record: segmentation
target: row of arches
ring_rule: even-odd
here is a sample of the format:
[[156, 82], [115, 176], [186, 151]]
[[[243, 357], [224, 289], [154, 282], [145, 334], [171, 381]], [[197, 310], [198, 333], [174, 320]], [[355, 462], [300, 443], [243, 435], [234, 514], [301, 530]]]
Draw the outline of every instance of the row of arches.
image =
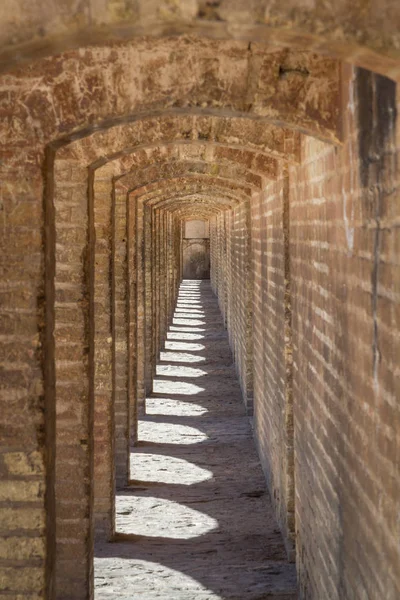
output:
[[[183, 38], [142, 38], [110, 47], [96, 46], [74, 50], [18, 68], [3, 75], [2, 171], [3, 203], [7, 217], [4, 228], [5, 278], [8, 282], [4, 330], [11, 348], [22, 349], [16, 362], [6, 360], [5, 379], [11, 405], [4, 454], [35, 464], [24, 472], [7, 472], [13, 490], [7, 498], [21, 512], [20, 498], [40, 512], [37, 528], [29, 538], [42, 541], [40, 548], [14, 555], [8, 591], [40, 597], [91, 598], [94, 536], [113, 538], [115, 486], [129, 481], [129, 445], [137, 439], [137, 418], [143, 408], [175, 302], [181, 275], [181, 224], [190, 218], [210, 220], [211, 277], [229, 333], [246, 406], [255, 412], [255, 432], [290, 559], [297, 557], [302, 597], [351, 597], [356, 576], [364, 573], [381, 550], [388, 563], [386, 582], [367, 582], [359, 596], [385, 588], [389, 599], [397, 594], [393, 524], [396, 483], [392, 462], [388, 459], [387, 508], [372, 491], [367, 510], [380, 510], [381, 537], [363, 564], [350, 566], [350, 580], [338, 554], [350, 552], [353, 542], [337, 521], [345, 504], [346, 519], [354, 518], [354, 497], [338, 499], [330, 478], [315, 481], [312, 469], [331, 470], [340, 495], [346, 495], [354, 475], [361, 499], [378, 480], [382, 465], [360, 466], [354, 456], [364, 448], [369, 425], [365, 415], [362, 434], [356, 424], [348, 438], [340, 438], [341, 418], [353, 417], [353, 401], [364, 391], [375, 411], [392, 411], [396, 390], [396, 299], [392, 299], [387, 324], [378, 300], [398, 267], [397, 247], [393, 240], [397, 214], [390, 200], [398, 180], [395, 160], [398, 144], [395, 85], [389, 81], [308, 51], [271, 48], [259, 43]], [[367, 328], [360, 369], [345, 363], [354, 351], [354, 335]], [[387, 441], [375, 438], [382, 455], [397, 439], [398, 431], [385, 431]], [[11, 574], [15, 566], [37, 576], [18, 582]], [[298, 439], [295, 443], [293, 397], [298, 400]], [[319, 426], [328, 439], [326, 449], [312, 431]], [[330, 526], [337, 542], [327, 559]], [[319, 516], [308, 506], [318, 490]], [[318, 518], [330, 521], [325, 531], [317, 532]], [[359, 545], [368, 537], [360, 525], [356, 538]], [[366, 295], [359, 307], [356, 300], [361, 289]], [[313, 558], [316, 548], [323, 548], [321, 560]], [[329, 252], [341, 267], [336, 274]], [[363, 483], [361, 472], [373, 471]], [[340, 399], [348, 403], [343, 417]]]

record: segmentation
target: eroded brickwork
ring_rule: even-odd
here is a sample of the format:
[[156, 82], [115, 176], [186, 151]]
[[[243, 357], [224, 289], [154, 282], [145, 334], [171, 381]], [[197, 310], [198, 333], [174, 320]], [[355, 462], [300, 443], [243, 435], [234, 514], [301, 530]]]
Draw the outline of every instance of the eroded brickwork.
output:
[[[400, 595], [398, 499], [399, 399], [399, 167], [400, 129], [397, 117], [398, 93], [394, 80], [338, 62], [343, 57], [381, 73], [398, 75], [396, 14], [387, 22], [387, 5], [379, 8], [387, 32], [375, 33], [366, 11], [355, 27], [344, 6], [334, 9], [327, 22], [337, 27], [322, 42], [318, 18], [325, 15], [322, 5], [309, 22], [300, 7], [285, 18], [285, 7], [265, 6], [256, 17], [252, 6], [227, 7], [227, 3], [185, 3], [161, 6], [153, 23], [164, 24], [155, 37], [142, 37], [149, 26], [140, 3], [136, 3], [141, 36], [107, 45], [94, 36], [82, 44], [74, 33], [95, 30], [100, 12], [106, 38], [126, 18], [103, 4], [87, 29], [84, 18], [71, 24], [70, 39], [56, 1], [43, 22], [42, 47], [33, 33], [41, 4], [33, 1], [24, 21], [17, 2], [15, 24], [21, 16], [21, 36], [0, 31], [4, 75], [0, 78], [1, 146], [2, 272], [0, 334], [2, 367], [1, 524], [1, 594], [18, 599], [90, 599], [93, 595], [93, 538], [106, 542], [114, 536], [115, 488], [128, 484], [130, 443], [138, 444], [137, 416], [144, 413], [156, 366], [174, 310], [183, 269], [183, 223], [193, 220], [210, 222], [211, 285], [217, 295], [248, 415], [254, 411], [254, 434], [289, 559], [297, 565], [300, 598], [315, 600], [397, 599]], [[203, 19], [216, 30], [208, 36], [156, 37], [168, 21], [170, 36], [190, 25], [194, 33]], [[302, 31], [262, 38], [275, 27], [296, 23]], [[11, 69], [10, 65], [28, 58], [28, 48], [48, 57]], [[48, 27], [54, 23], [54, 47], [66, 52], [50, 57]], [[340, 31], [349, 43], [339, 50]], [[341, 30], [341, 9], [347, 21]], [[236, 34], [228, 31], [240, 21]]]
[[399, 16], [396, 5], [389, 0], [373, 2], [366, 8], [361, 0], [347, 0], [332, 6], [318, 0], [312, 7], [306, 2], [293, 4], [290, 0], [267, 0], [252, 2], [245, 0], [209, 2], [205, 0], [178, 0], [172, 4], [169, 0], [127, 0], [123, 6], [115, 0], [90, 0], [77, 4], [70, 0], [34, 0], [28, 3], [24, 0], [6, 0], [1, 14], [0, 45], [2, 49], [1, 66], [5, 69], [16, 63], [87, 44], [95, 44], [122, 40], [139, 35], [154, 36], [189, 33], [216, 39], [242, 39], [248, 42], [268, 40], [271, 46], [291, 46], [325, 54], [331, 53], [375, 71], [394, 77], [399, 74]]

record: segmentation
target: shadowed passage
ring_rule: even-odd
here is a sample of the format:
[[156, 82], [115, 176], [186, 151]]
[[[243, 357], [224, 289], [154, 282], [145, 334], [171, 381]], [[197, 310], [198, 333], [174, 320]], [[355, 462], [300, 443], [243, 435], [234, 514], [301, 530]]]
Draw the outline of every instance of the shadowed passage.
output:
[[159, 362], [152, 395], [146, 401], [146, 415], [139, 423], [139, 443], [131, 452], [131, 483], [117, 497], [116, 524], [117, 535], [114, 542], [97, 546], [95, 564], [96, 600], [142, 598], [146, 600], [256, 600], [266, 599], [293, 600], [296, 596], [295, 566], [287, 562], [281, 535], [277, 527], [262, 471], [253, 442], [250, 422], [245, 412], [223, 321], [209, 281], [184, 280], [181, 285], [175, 313]]

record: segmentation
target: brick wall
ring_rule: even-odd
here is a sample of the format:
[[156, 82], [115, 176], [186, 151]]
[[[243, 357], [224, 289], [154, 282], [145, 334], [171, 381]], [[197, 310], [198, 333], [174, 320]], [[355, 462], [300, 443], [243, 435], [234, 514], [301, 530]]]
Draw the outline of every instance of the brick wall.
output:
[[294, 516], [293, 492], [293, 439], [290, 368], [291, 355], [290, 322], [290, 309], [288, 305], [287, 288], [289, 281], [287, 249], [285, 243], [287, 223], [287, 176], [283, 169], [277, 181], [270, 182], [259, 197], [254, 199], [252, 210], [252, 229], [254, 288], [253, 302], [254, 370], [254, 420], [255, 434], [263, 467], [267, 477], [276, 512], [277, 518], [283, 532], [289, 556], [293, 558]]
[[225, 227], [221, 227], [220, 234], [223, 238], [226, 249], [225, 263], [221, 263], [219, 276], [224, 288], [226, 323], [228, 330], [230, 343], [243, 393], [244, 401], [248, 410], [252, 412], [252, 360], [250, 351], [252, 332], [251, 316], [248, 314], [251, 310], [251, 283], [250, 258], [249, 202], [243, 202], [231, 211], [225, 212], [223, 216]]
[[[363, 70], [346, 68], [343, 73], [344, 145], [337, 148], [307, 136], [303, 138], [301, 165], [291, 164], [251, 202], [251, 222], [254, 293], [253, 297], [254, 415], [255, 434], [279, 522], [292, 558], [295, 542], [301, 597], [309, 599], [397, 598], [400, 593], [398, 573], [399, 556], [396, 508], [399, 495], [398, 459], [399, 437], [397, 401], [400, 386], [396, 358], [399, 354], [398, 315], [399, 248], [397, 231], [399, 214], [398, 192], [399, 180], [396, 140], [397, 133], [395, 84]], [[227, 232], [233, 239], [227, 242], [218, 218], [212, 225], [212, 282], [224, 310], [225, 288], [220, 282], [226, 265], [219, 243], [232, 248], [232, 270], [237, 275], [240, 264], [233, 249], [240, 243], [240, 234], [232, 224]], [[241, 357], [235, 343], [236, 331], [243, 316], [243, 303], [232, 295], [232, 317], [227, 319], [239, 373]]]
[[[48, 486], [54, 486], [54, 409], [52, 402], [55, 381], [54, 366], [54, 345], [50, 332], [54, 317], [54, 311], [49, 312], [47, 326], [45, 322], [45, 293], [54, 303], [54, 290], [50, 284], [46, 289], [43, 280], [45, 269], [48, 276], [54, 270], [54, 231], [50, 229], [46, 231], [48, 243], [53, 252], [47, 256], [45, 265], [42, 252], [44, 220], [53, 209], [52, 205], [34, 202], [36, 197], [43, 197], [43, 182], [38, 165], [29, 161], [30, 150], [8, 135], [5, 139], [7, 145], [1, 149], [0, 188], [2, 219], [0, 239], [1, 261], [0, 311], [1, 371], [0, 397], [1, 401], [0, 436], [1, 440], [0, 461], [0, 576], [2, 587], [10, 597], [38, 599], [52, 592], [54, 567], [54, 525], [55, 511], [54, 492], [49, 492]], [[45, 438], [53, 445], [45, 452]]]
[[135, 400], [132, 396], [130, 380], [132, 376], [134, 366], [131, 362], [135, 359], [132, 355], [133, 348], [130, 344], [130, 336], [135, 335], [130, 329], [129, 316], [135, 307], [130, 305], [135, 296], [130, 294], [130, 284], [128, 272], [128, 234], [134, 235], [133, 231], [128, 229], [128, 203], [126, 190], [114, 191], [112, 250], [112, 304], [113, 374], [113, 394], [115, 441], [115, 471], [116, 487], [122, 487], [127, 485], [129, 477], [129, 447], [131, 418], [130, 411]]
[[90, 554], [87, 549], [90, 536], [90, 498], [88, 492], [92, 476], [91, 469], [91, 441], [89, 433], [91, 419], [90, 406], [88, 402], [90, 381], [88, 316], [87, 312], [89, 289], [86, 277], [88, 266], [86, 262], [89, 223], [88, 219], [87, 172], [77, 161], [60, 158], [54, 162], [55, 247], [55, 324], [54, 328], [56, 381], [56, 462], [55, 466], [56, 532], [56, 573], [55, 590], [59, 598], [84, 597], [90, 588]]
[[399, 484], [397, 456], [399, 437], [397, 402], [399, 383], [395, 356], [399, 356], [398, 321], [398, 297], [393, 286], [399, 275], [399, 254], [395, 252], [396, 226], [399, 213], [397, 164], [394, 153], [395, 115], [395, 87], [393, 83], [357, 69], [349, 78], [344, 147], [336, 150], [314, 140], [304, 140], [302, 167], [290, 169], [291, 217], [291, 244], [294, 364], [293, 395], [295, 419], [296, 517], [299, 577], [302, 598], [397, 598], [400, 593], [397, 565], [399, 560], [396, 506], [399, 495]]
[[[114, 469], [120, 483], [128, 479], [129, 437], [136, 441], [136, 414], [144, 406], [181, 277], [181, 219], [211, 217], [212, 284], [219, 298], [246, 402], [253, 389], [255, 434], [279, 521], [290, 554], [295, 533], [301, 597], [314, 599], [397, 598], [400, 594], [398, 576], [398, 474], [399, 320], [398, 165], [395, 151], [400, 135], [395, 116], [395, 84], [364, 71], [344, 71], [342, 107], [339, 101], [339, 62], [312, 53], [266, 48], [259, 43], [178, 38], [144, 39], [110, 47], [98, 46], [37, 61], [1, 77], [1, 183], [3, 280], [1, 289], [2, 427], [0, 470], [7, 482], [1, 486], [3, 582], [7, 596], [90, 598], [92, 592], [93, 514], [98, 534], [113, 535]], [[133, 184], [118, 191], [113, 178], [133, 172]], [[134, 63], [139, 74], [134, 86], [110, 83], [130, 80]], [[340, 108], [343, 113], [343, 144], [339, 125]], [[119, 435], [114, 452], [115, 424]]]

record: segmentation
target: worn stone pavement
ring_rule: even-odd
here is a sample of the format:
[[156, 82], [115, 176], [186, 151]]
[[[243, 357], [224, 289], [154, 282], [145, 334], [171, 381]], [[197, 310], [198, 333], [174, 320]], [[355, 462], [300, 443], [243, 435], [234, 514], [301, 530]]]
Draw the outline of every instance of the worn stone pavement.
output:
[[209, 281], [186, 281], [182, 283], [175, 314], [157, 370], [153, 394], [147, 400], [147, 413], [139, 425], [139, 444], [131, 453], [131, 486], [117, 494], [116, 541], [95, 548], [95, 600], [107, 600], [111, 598], [153, 600], [262, 600], [267, 599], [292, 600], [297, 597], [295, 567], [287, 562], [281, 536], [275, 521], [264, 478], [253, 441], [250, 423], [246, 416], [221, 315]]

